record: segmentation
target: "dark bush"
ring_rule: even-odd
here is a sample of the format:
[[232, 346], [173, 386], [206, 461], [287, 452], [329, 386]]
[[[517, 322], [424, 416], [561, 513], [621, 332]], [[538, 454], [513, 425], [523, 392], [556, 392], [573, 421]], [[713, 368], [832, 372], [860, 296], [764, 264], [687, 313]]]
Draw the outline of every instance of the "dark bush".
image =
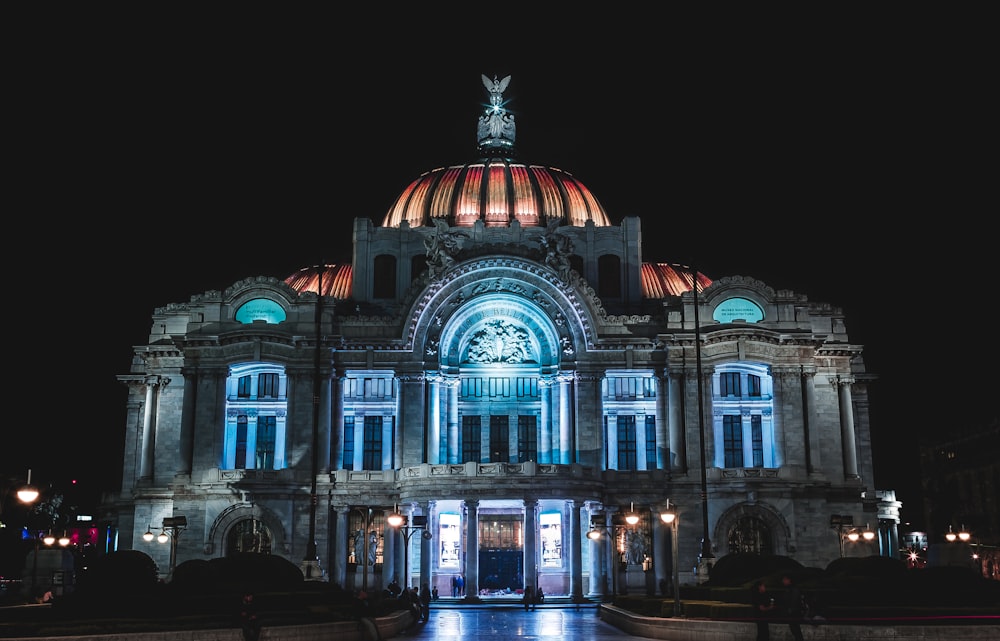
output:
[[255, 592], [296, 589], [306, 582], [300, 568], [287, 559], [276, 555], [252, 553], [244, 553], [216, 559], [188, 561], [177, 566], [170, 586], [179, 593], [231, 593], [247, 591]]
[[804, 572], [804, 566], [790, 557], [778, 555], [766, 555], [746, 553], [726, 555], [718, 559], [710, 571], [709, 578], [705, 585], [713, 587], [731, 587], [748, 585], [754, 580], [784, 573], [791, 573], [797, 576]]

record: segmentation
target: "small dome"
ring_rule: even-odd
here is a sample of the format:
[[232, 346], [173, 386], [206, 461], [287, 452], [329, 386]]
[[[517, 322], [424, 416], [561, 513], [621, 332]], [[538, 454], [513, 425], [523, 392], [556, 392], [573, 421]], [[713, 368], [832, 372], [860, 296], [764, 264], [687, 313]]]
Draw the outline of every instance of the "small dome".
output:
[[344, 265], [328, 264], [306, 267], [301, 269], [284, 279], [284, 282], [298, 292], [319, 292], [322, 285], [322, 296], [344, 300], [350, 298], [352, 289], [352, 277], [353, 271], [351, 265]]
[[[663, 299], [668, 297], [677, 296], [692, 289], [692, 283], [691, 268], [680, 264], [658, 263], [643, 263], [641, 267], [641, 281], [643, 297], [651, 299]], [[698, 271], [698, 292], [702, 291], [712, 284], [712, 280]]]
[[547, 226], [550, 221], [561, 220], [564, 225], [583, 226], [590, 220], [597, 226], [610, 226], [610, 221], [604, 209], [588, 188], [570, 174], [559, 169], [537, 165], [526, 165], [513, 160], [515, 152], [515, 117], [504, 108], [502, 94], [510, 80], [510, 75], [501, 80], [482, 75], [483, 83], [490, 95], [490, 104], [479, 119], [477, 135], [478, 162], [430, 170], [411, 183], [398, 197], [384, 218], [382, 227], [398, 227], [405, 221], [412, 227], [433, 226], [437, 218], [455, 227], [470, 227], [479, 219], [488, 227], [507, 227], [516, 219], [523, 226]]

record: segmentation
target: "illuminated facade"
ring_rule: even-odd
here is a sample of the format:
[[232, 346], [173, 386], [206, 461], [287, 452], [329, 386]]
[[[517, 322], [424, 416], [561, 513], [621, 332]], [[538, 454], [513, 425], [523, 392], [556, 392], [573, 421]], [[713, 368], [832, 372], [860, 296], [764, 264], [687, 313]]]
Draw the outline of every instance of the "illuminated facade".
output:
[[[841, 533], [827, 526], [832, 513], [877, 526], [880, 535], [865, 553], [896, 554], [895, 511], [880, 503], [873, 485], [867, 375], [859, 346], [849, 342], [842, 310], [743, 276], [693, 279], [687, 267], [644, 260], [640, 219], [629, 217], [615, 225], [586, 186], [564, 171], [516, 161], [513, 118], [500, 100], [508, 80], [484, 79], [492, 104], [478, 122], [480, 161], [426, 172], [405, 189], [377, 227], [367, 217], [354, 221], [354, 264], [311, 267], [285, 278], [256, 277], [155, 310], [148, 344], [136, 348], [130, 373], [119, 377], [129, 388], [123, 488], [115, 513], [122, 547], [145, 551], [164, 567], [166, 551], [141, 537], [167, 517], [183, 514], [189, 527], [177, 544], [177, 563], [257, 549], [301, 563], [307, 577], [370, 590], [407, 575], [412, 585], [429, 583], [447, 598], [461, 575], [467, 599], [540, 586], [548, 594], [583, 599], [624, 591], [658, 590], [678, 562], [682, 583], [700, 579], [693, 568], [725, 554], [757, 551], [791, 556], [808, 566], [824, 566], [841, 552]], [[658, 517], [668, 502], [679, 510], [678, 559], [671, 558], [671, 531]], [[409, 517], [410, 530], [394, 530], [385, 519], [396, 510]], [[704, 516], [712, 548], [703, 554]], [[622, 517], [634, 511], [639, 522], [628, 526]]]

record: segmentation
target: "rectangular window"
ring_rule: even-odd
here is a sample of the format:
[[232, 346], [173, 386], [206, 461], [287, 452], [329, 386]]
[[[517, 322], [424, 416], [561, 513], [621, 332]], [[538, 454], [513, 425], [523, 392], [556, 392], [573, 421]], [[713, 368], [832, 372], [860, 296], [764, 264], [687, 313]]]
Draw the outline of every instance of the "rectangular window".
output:
[[748, 394], [750, 397], [759, 398], [762, 396], [761, 385], [761, 377], [756, 375], [748, 375]]
[[510, 396], [510, 379], [506, 377], [491, 377], [489, 380], [489, 395], [492, 397], [506, 397]]
[[276, 437], [276, 416], [258, 416], [257, 422], [256, 443], [256, 459], [255, 466], [257, 469], [274, 470], [275, 443]]
[[509, 462], [509, 417], [505, 415], [490, 415], [490, 462]]
[[462, 462], [481, 462], [481, 421], [479, 416], [462, 416], [462, 435], [461, 433]]
[[561, 513], [540, 513], [539, 518], [539, 524], [542, 552], [542, 567], [562, 567]]
[[238, 384], [237, 397], [247, 399], [251, 397], [251, 376], [248, 375], [239, 377]]
[[720, 396], [725, 397], [741, 397], [740, 384], [740, 374], [737, 372], [725, 372], [720, 374]]
[[617, 418], [618, 450], [618, 470], [635, 470], [637, 458], [636, 446], [636, 421], [634, 415], [624, 416], [620, 414]]
[[655, 428], [655, 416], [649, 415], [645, 415], [645, 447], [646, 469], [652, 470], [657, 468], [657, 448]]
[[439, 566], [443, 567], [458, 568], [460, 559], [461, 543], [461, 522], [459, 514], [449, 513], [441, 513], [439, 520], [438, 540], [440, 544]]
[[518, 377], [516, 380], [516, 395], [520, 398], [524, 397], [537, 398], [538, 396], [538, 379], [530, 377]]
[[235, 458], [234, 469], [246, 469], [247, 442], [248, 436], [248, 419], [244, 414], [237, 417], [236, 439]]
[[380, 470], [382, 467], [381, 461], [382, 439], [382, 417], [379, 415], [363, 416], [362, 453], [362, 470]]
[[762, 421], [761, 415], [751, 415], [751, 422], [753, 467], [764, 467], [763, 456], [763, 444]]
[[483, 379], [478, 377], [474, 378], [465, 378], [461, 379], [461, 386], [460, 388], [462, 397], [473, 397], [477, 398], [483, 396]]
[[518, 415], [518, 462], [537, 461], [537, 421], [535, 415]]
[[343, 455], [342, 469], [347, 470], [354, 470], [354, 464], [355, 422], [355, 416], [344, 416], [344, 432]]
[[364, 416], [363, 451], [362, 470], [382, 470], [382, 416]]
[[266, 373], [260, 375], [258, 381], [258, 398], [278, 398], [278, 374], [274, 373]]
[[742, 421], [740, 415], [723, 415], [723, 422], [724, 454], [724, 467], [729, 468], [743, 467]]

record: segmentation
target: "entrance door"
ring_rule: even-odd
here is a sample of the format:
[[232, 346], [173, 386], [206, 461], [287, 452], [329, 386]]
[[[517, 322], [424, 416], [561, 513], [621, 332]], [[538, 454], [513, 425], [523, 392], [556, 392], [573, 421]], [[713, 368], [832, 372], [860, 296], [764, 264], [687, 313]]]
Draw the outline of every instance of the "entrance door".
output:
[[518, 513], [487, 513], [482, 515], [479, 521], [479, 576], [480, 588], [492, 591], [514, 591], [523, 588], [523, 516]]

